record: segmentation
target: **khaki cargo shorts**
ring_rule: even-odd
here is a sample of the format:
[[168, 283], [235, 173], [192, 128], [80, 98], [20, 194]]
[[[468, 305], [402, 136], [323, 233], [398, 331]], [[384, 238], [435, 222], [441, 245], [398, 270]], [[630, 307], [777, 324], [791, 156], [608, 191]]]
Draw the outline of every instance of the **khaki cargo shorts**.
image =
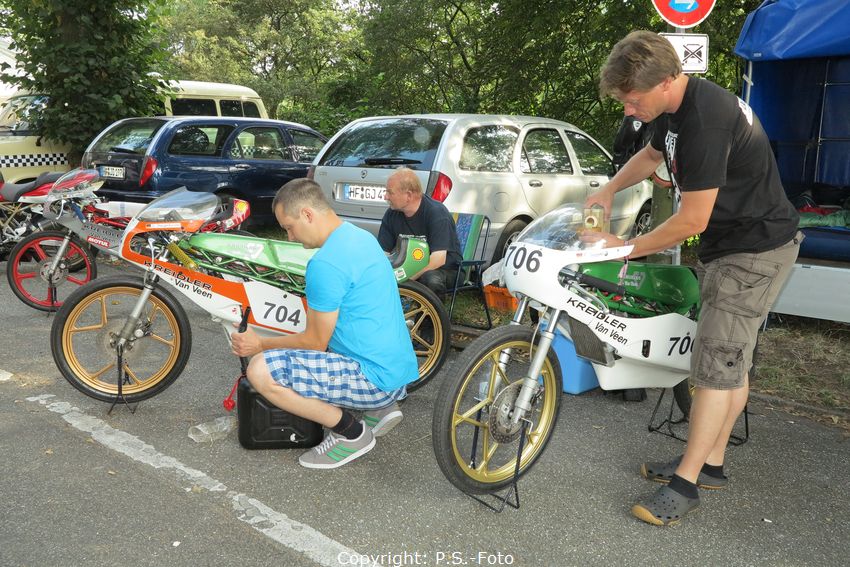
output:
[[696, 269], [700, 284], [701, 308], [691, 365], [691, 384], [697, 387], [718, 390], [736, 389], [743, 386], [745, 376], [751, 366], [758, 332], [791, 271], [797, 257], [803, 234], [798, 232], [791, 241], [773, 250], [757, 253], [737, 253], [713, 260], [704, 265], [700, 262]]

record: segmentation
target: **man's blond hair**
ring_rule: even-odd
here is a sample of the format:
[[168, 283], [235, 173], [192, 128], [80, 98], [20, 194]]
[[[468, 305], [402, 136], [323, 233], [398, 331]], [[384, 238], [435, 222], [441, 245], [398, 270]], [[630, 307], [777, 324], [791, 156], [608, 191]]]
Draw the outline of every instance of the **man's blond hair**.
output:
[[665, 38], [653, 32], [640, 30], [630, 33], [615, 45], [600, 71], [600, 93], [604, 96], [635, 91], [644, 92], [652, 89], [669, 77], [675, 78], [682, 73], [681, 62], [671, 43]]

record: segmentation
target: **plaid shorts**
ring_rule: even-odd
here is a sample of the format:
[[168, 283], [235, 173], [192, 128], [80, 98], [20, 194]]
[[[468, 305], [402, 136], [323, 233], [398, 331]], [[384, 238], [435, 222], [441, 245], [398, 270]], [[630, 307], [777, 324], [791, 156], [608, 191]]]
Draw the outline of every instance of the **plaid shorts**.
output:
[[273, 379], [279, 384], [294, 391], [303, 397], [319, 399], [338, 407], [366, 410], [385, 407], [406, 396], [406, 386], [387, 392], [380, 389], [368, 380], [361, 370], [360, 365], [357, 361], [341, 354], [308, 350], [281, 349], [264, 351], [264, 358]]

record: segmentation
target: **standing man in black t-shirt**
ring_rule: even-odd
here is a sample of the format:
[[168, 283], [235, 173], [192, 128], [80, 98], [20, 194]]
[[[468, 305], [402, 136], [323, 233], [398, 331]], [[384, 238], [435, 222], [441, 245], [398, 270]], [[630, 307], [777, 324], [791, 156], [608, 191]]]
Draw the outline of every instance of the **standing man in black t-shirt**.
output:
[[399, 235], [410, 235], [425, 239], [429, 245], [430, 257], [428, 265], [410, 278], [418, 281], [432, 290], [441, 298], [445, 296], [448, 289], [454, 286], [457, 269], [462, 258], [454, 220], [444, 205], [423, 194], [421, 183], [413, 170], [403, 167], [394, 172], [387, 181], [385, 198], [390, 206], [383, 216], [378, 236], [379, 243], [384, 251], [389, 252], [394, 248]]
[[643, 122], [655, 121], [651, 142], [633, 156], [604, 188], [587, 199], [587, 204], [600, 203], [609, 215], [614, 193], [648, 177], [665, 158], [670, 170], [680, 205], [676, 213], [652, 231], [625, 243], [613, 235], [603, 235], [610, 246], [633, 245], [631, 256], [640, 257], [667, 249], [693, 235], [700, 234], [698, 271], [702, 304], [691, 364], [691, 383], [695, 388], [685, 454], [668, 462], [642, 464], [641, 473], [645, 478], [667, 485], [632, 507], [633, 515], [655, 525], [671, 525], [700, 504], [697, 487], [719, 489], [729, 482], [723, 471], [725, 450], [734, 424], [748, 401], [748, 379], [757, 333], [794, 264], [802, 237], [797, 230], [797, 214], [785, 195], [767, 136], [747, 103], [713, 83], [683, 74], [678, 56], [667, 39], [649, 31], [635, 31], [616, 44], [601, 71], [600, 91], [623, 102], [625, 114]]

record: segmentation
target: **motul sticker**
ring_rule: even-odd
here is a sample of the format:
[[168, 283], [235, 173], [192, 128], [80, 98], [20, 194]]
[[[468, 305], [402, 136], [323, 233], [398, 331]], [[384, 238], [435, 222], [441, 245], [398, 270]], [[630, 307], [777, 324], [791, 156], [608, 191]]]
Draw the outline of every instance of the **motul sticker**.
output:
[[95, 245], [101, 248], [108, 249], [113, 246], [107, 241], [97, 237], [89, 236], [86, 240], [90, 243]]

